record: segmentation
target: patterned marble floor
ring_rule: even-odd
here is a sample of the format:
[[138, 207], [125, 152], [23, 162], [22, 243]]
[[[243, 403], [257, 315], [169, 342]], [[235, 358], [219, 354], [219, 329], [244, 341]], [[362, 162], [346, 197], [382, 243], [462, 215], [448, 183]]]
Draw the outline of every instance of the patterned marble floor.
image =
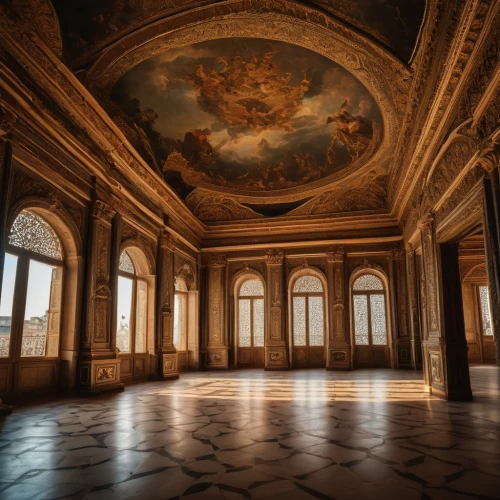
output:
[[6, 499], [189, 499], [367, 499], [500, 499], [500, 370], [494, 367], [475, 366], [471, 370], [475, 399], [474, 403], [446, 403], [425, 394], [419, 373], [384, 370], [363, 370], [346, 373], [334, 373], [321, 370], [283, 372], [243, 371], [220, 373], [186, 373], [178, 381], [145, 383], [127, 387], [124, 393], [85, 399], [66, 399], [15, 407], [13, 415], [0, 420], [0, 499]]

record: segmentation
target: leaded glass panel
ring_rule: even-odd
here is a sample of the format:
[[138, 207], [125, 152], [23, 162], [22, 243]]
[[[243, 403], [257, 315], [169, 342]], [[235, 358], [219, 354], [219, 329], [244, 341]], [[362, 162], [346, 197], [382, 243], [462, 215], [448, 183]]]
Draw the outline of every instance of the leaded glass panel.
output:
[[133, 263], [129, 255], [126, 251], [123, 251], [120, 256], [119, 265], [119, 270], [126, 273], [135, 274], [135, 268]]
[[358, 345], [369, 345], [369, 336], [368, 313], [368, 303], [367, 296], [363, 295], [353, 295], [354, 311], [354, 322], [355, 344]]
[[5, 256], [1, 298], [0, 303], [0, 357], [8, 357], [9, 355], [10, 342], [14, 293], [18, 258], [17, 256], [6, 253]]
[[251, 347], [251, 308], [250, 310], [251, 303], [250, 299], [239, 299], [239, 310], [238, 314], [239, 332], [239, 347]]
[[324, 346], [324, 320], [323, 301], [323, 297], [309, 296], [308, 299], [309, 312], [308, 310], [309, 328], [309, 346]]
[[253, 347], [264, 347], [264, 299], [253, 299]]
[[483, 330], [483, 335], [488, 336], [492, 336], [493, 332], [491, 318], [489, 296], [489, 291], [487, 286], [479, 286], [479, 294], [480, 298], [481, 314]]
[[381, 290], [385, 290], [382, 282], [379, 278], [372, 274], [364, 274], [354, 281], [353, 290], [358, 291]]
[[383, 294], [370, 294], [370, 301], [371, 324], [372, 328], [372, 345], [387, 345], [387, 340], [386, 318], [385, 309], [385, 298]]
[[147, 283], [138, 279], [137, 284], [137, 293], [136, 316], [135, 343], [135, 353], [146, 353], [146, 332], [147, 310]]
[[248, 279], [240, 286], [239, 296], [264, 296], [264, 289], [262, 283], [259, 279]]
[[298, 278], [295, 282], [293, 289], [293, 293], [323, 293], [323, 287], [322, 283], [320, 279], [314, 276], [306, 275], [307, 276], [302, 276]]
[[18, 215], [13, 223], [9, 237], [9, 243], [14, 246], [21, 248], [52, 258], [62, 260], [63, 254], [60, 241], [52, 227], [41, 217], [29, 211], [23, 210]]
[[293, 297], [293, 342], [295, 346], [306, 346], [306, 301], [305, 297]]
[[118, 281], [117, 327], [116, 338], [116, 345], [120, 352], [131, 353], [130, 330], [131, 320], [132, 298], [133, 281], [131, 279], [119, 276]]

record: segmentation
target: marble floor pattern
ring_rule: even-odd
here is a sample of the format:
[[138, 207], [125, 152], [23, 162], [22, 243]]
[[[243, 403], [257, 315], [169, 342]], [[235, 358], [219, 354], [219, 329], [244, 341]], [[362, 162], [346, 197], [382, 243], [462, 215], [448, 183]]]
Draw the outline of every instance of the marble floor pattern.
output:
[[56, 399], [15, 407], [12, 415], [0, 420], [0, 499], [5, 499], [201, 499], [408, 499], [500, 499], [500, 370], [490, 366], [474, 366], [471, 371], [475, 401], [471, 403], [447, 403], [425, 394], [420, 373], [385, 370], [361, 370], [345, 373], [316, 370], [281, 372], [245, 371], [183, 373], [178, 381], [140, 383], [126, 388], [126, 392], [87, 399]]

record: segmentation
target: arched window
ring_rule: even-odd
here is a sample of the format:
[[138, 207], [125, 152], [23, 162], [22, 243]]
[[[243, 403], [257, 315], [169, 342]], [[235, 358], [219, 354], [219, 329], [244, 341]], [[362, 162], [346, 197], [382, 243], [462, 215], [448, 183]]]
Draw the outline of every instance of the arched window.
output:
[[264, 347], [264, 333], [265, 329], [264, 308], [264, 288], [262, 282], [256, 278], [249, 278], [242, 283], [238, 292], [238, 344], [239, 348], [259, 347]]
[[120, 254], [118, 280], [117, 320], [116, 345], [121, 353], [130, 354], [141, 354], [146, 352], [147, 336], [147, 312], [148, 290], [147, 282], [137, 276], [136, 267], [128, 251], [125, 250]]
[[174, 345], [178, 351], [185, 351], [187, 348], [187, 337], [188, 315], [188, 288], [184, 279], [180, 278], [175, 279], [174, 311], [173, 340]]
[[324, 346], [325, 340], [324, 290], [322, 282], [318, 277], [311, 275], [306, 275], [298, 278], [295, 282], [292, 291], [292, 300], [293, 340], [294, 347], [305, 346]]
[[386, 346], [388, 343], [388, 337], [386, 315], [386, 306], [385, 289], [382, 280], [373, 274], [363, 274], [354, 281], [353, 288], [354, 333], [355, 346]]
[[[8, 238], [5, 260], [0, 307], [0, 357], [26, 358], [31, 357], [57, 358], [59, 354], [59, 347], [63, 269], [63, 251], [60, 240], [52, 227], [43, 217], [29, 210], [22, 210], [15, 219]], [[21, 335], [21, 343], [15, 340]]]

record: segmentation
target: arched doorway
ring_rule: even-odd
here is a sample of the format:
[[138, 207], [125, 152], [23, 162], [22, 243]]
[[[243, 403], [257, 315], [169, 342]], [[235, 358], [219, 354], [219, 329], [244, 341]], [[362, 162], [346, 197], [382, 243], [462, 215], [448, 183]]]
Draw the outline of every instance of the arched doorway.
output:
[[254, 276], [248, 276], [237, 282], [235, 293], [236, 299], [237, 363], [238, 367], [264, 367], [265, 361], [265, 354], [264, 350], [265, 340], [265, 319], [264, 286], [261, 280]]
[[178, 356], [178, 363], [179, 369], [185, 369], [188, 363], [187, 354], [188, 320], [188, 297], [189, 291], [186, 283], [184, 279], [178, 277], [175, 279], [174, 310], [173, 337], [174, 348], [176, 348]]
[[357, 276], [352, 285], [352, 305], [353, 317], [352, 322], [354, 337], [354, 367], [391, 367], [390, 357], [389, 336], [387, 316], [387, 310], [386, 288], [381, 278], [373, 273], [366, 272]]
[[118, 277], [116, 346], [119, 350], [119, 355], [121, 362], [120, 372], [122, 381], [128, 381], [146, 378], [148, 371], [148, 358], [147, 354], [148, 340], [148, 303], [150, 295], [145, 269], [145, 258], [141, 250], [134, 248], [127, 248], [121, 252], [119, 262]]
[[318, 276], [308, 272], [297, 277], [291, 282], [292, 360], [292, 367], [326, 367], [325, 345], [326, 335], [325, 290], [323, 282]]
[[[69, 274], [75, 285], [77, 280], [76, 269], [72, 267], [70, 273], [67, 272], [67, 258], [76, 258], [76, 249], [73, 241], [61, 241], [59, 233], [64, 237], [70, 232], [65, 228], [57, 227], [57, 232], [52, 222], [62, 225], [54, 214], [44, 216], [45, 210], [37, 208], [21, 210], [13, 221], [7, 243], [0, 306], [0, 393], [17, 393], [31, 391], [43, 392], [53, 390], [58, 387], [61, 348], [60, 343], [62, 324], [67, 330], [67, 335], [74, 331], [74, 323], [71, 327], [70, 319], [74, 320], [74, 304], [67, 304], [67, 317], [63, 317], [62, 305]], [[71, 348], [75, 348], [76, 340], [68, 338], [66, 344], [71, 344]], [[65, 374], [71, 380], [74, 376], [74, 372]]]

